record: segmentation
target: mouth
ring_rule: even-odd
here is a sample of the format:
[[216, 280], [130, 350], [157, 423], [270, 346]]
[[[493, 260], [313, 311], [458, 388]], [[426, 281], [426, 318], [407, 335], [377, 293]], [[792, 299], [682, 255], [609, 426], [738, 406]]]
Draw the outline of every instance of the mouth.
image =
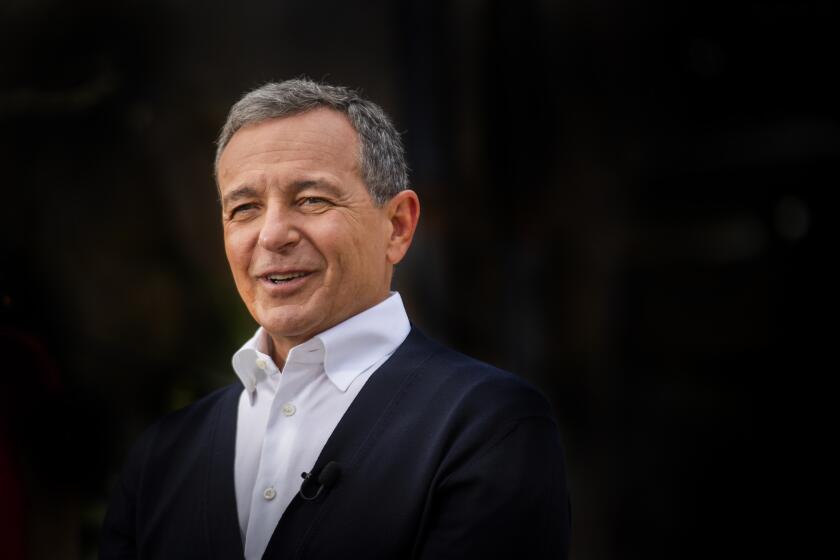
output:
[[265, 275], [261, 277], [275, 285], [280, 285], [289, 283], [295, 280], [309, 275], [309, 272], [293, 272], [284, 274], [274, 273]]

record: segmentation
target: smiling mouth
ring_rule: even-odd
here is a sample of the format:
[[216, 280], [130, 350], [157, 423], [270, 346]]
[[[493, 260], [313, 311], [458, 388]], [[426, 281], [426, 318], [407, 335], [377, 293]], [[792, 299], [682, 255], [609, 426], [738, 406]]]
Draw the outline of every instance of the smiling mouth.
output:
[[263, 277], [270, 282], [276, 285], [288, 283], [294, 280], [308, 275], [308, 272], [293, 272], [295, 273], [283, 274], [270, 274]]

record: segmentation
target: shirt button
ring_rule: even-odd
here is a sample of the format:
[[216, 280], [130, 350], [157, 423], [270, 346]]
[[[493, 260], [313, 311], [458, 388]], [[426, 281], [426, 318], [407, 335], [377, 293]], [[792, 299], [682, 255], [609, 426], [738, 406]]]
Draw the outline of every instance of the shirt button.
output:
[[268, 487], [263, 491], [263, 496], [265, 500], [269, 501], [275, 498], [276, 494], [276, 490], [272, 487]]
[[257, 367], [264, 370], [266, 368], [267, 364], [265, 360], [261, 358], [260, 358], [255, 361]]
[[289, 417], [295, 414], [296, 410], [296, 408], [294, 404], [290, 403], [287, 403], [282, 406], [282, 411], [285, 416]]

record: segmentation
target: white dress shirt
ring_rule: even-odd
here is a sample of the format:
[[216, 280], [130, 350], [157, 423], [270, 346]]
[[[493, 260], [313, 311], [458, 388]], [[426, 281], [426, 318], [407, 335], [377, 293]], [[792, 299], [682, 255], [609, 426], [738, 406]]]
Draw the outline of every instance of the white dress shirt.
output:
[[281, 373], [270, 355], [271, 343], [267, 332], [262, 328], [232, 357], [233, 368], [245, 387], [239, 401], [234, 475], [237, 507], [246, 560], [260, 559], [284, 511], [300, 488], [302, 482], [301, 473], [310, 471], [329, 437], [356, 396], [369, 378], [408, 336], [410, 326], [400, 295], [394, 291], [386, 300], [292, 348]]

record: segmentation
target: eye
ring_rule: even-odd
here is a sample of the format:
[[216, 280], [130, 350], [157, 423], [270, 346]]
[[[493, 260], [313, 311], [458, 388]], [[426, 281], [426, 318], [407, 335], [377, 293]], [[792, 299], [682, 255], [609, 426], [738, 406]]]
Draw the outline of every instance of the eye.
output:
[[245, 203], [237, 206], [230, 210], [229, 217], [233, 217], [244, 212], [251, 210], [257, 207], [255, 203]]
[[328, 205], [330, 202], [323, 198], [315, 196], [311, 196], [307, 197], [304, 197], [299, 200], [299, 206], [321, 206]]

